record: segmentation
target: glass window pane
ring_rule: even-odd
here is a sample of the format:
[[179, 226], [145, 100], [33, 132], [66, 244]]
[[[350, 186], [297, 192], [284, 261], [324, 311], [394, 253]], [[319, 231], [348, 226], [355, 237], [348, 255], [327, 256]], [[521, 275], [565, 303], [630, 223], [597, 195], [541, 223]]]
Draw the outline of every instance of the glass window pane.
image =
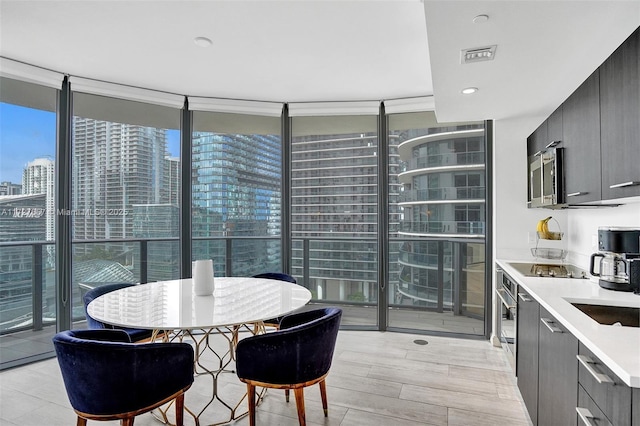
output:
[[485, 222], [484, 157], [484, 122], [438, 124], [433, 112], [389, 115], [389, 158], [397, 158], [398, 166], [390, 162], [389, 177], [390, 191], [389, 210], [390, 230], [389, 326], [468, 334], [484, 334], [484, 226]]
[[195, 111], [193, 115], [192, 178], [192, 226], [194, 259], [213, 259], [215, 274], [219, 276], [248, 276], [267, 271], [282, 272], [281, 242], [282, 142], [280, 134], [280, 118], [237, 114], [202, 112]]
[[[40, 330], [50, 334], [55, 332], [56, 307], [55, 299], [55, 191], [56, 117], [56, 89], [3, 78], [0, 82], [0, 208], [0, 332], [2, 336], [2, 367], [52, 351], [52, 346]], [[12, 343], [5, 346], [8, 338]], [[30, 342], [26, 340], [40, 338]]]
[[180, 110], [154, 105], [74, 92], [73, 99], [72, 142], [72, 202], [73, 262], [73, 289], [74, 305], [83, 305], [80, 296], [88, 289], [106, 282], [145, 282], [179, 278], [179, 178], [180, 164], [179, 151], [180, 141], [179, 134]]
[[292, 206], [293, 272], [312, 292], [314, 300], [324, 302], [343, 302], [350, 305], [343, 317], [343, 324], [376, 324], [376, 306], [378, 298], [377, 253], [377, 187], [378, 159], [377, 116], [342, 116], [338, 117], [293, 117], [292, 122]]

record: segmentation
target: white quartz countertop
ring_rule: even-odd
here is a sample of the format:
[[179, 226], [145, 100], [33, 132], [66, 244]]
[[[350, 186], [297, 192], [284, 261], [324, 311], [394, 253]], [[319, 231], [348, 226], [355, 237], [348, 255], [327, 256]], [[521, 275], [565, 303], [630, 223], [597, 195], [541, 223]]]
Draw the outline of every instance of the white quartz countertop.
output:
[[575, 307], [570, 303], [640, 307], [640, 296], [627, 292], [614, 291], [601, 288], [597, 282], [587, 279], [526, 277], [509, 265], [509, 260], [497, 260], [498, 265], [548, 311], [620, 378], [625, 383], [631, 387], [640, 388], [640, 328], [636, 327], [605, 325], [600, 324]]

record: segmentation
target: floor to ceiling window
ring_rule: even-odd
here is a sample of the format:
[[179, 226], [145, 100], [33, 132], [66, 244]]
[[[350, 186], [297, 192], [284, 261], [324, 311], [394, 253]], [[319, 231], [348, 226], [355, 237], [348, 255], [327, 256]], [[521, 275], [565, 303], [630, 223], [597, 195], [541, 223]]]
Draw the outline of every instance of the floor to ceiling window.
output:
[[[378, 102], [288, 104], [191, 98], [167, 94], [128, 88], [70, 77], [58, 88], [1, 78], [0, 201], [0, 340], [3, 366], [51, 354], [50, 335], [15, 344], [17, 333], [38, 331], [52, 325], [84, 327], [83, 292], [109, 281], [142, 283], [188, 276], [190, 260], [213, 258], [216, 276], [247, 276], [265, 272], [289, 272], [313, 293], [313, 302], [344, 307], [343, 325], [349, 327], [419, 331], [479, 336], [487, 335], [486, 251], [487, 247], [487, 156], [490, 122], [438, 123], [433, 112], [378, 114], [386, 108]], [[59, 129], [69, 120], [69, 133]], [[69, 226], [60, 239], [55, 232]], [[56, 163], [71, 164], [58, 171]], [[55, 255], [68, 249], [70, 256]], [[69, 270], [61, 259], [70, 259]], [[71, 102], [65, 101], [70, 86]]]
[[378, 283], [377, 205], [378, 159], [377, 115], [345, 116], [292, 116], [291, 167], [291, 210], [292, 272], [311, 291], [315, 301], [344, 305], [343, 325], [377, 325]]
[[194, 259], [213, 259], [215, 276], [251, 276], [259, 272], [282, 272], [281, 234], [282, 174], [282, 146], [280, 117], [195, 111], [193, 115], [192, 150], [192, 251]]
[[433, 112], [388, 115], [390, 159], [397, 160], [397, 168], [390, 168], [389, 186], [390, 258], [390, 287], [389, 326], [393, 327], [462, 334], [485, 335], [485, 215], [485, 122], [457, 123], [438, 123]]
[[[53, 350], [47, 330], [55, 330], [56, 317], [55, 280], [55, 212], [54, 197], [55, 193], [56, 111], [57, 91], [52, 88], [1, 77], [0, 83], [0, 224], [0, 363], [2, 367], [9, 366], [21, 359], [36, 359]], [[23, 340], [15, 336], [28, 334], [31, 340]]]
[[179, 172], [180, 168], [179, 147], [180, 109], [76, 92], [73, 96], [72, 141], [72, 205], [68, 214], [72, 216], [73, 259], [72, 270], [73, 319], [84, 320], [84, 312], [81, 297], [84, 292], [105, 282], [148, 282], [180, 277], [179, 252]]

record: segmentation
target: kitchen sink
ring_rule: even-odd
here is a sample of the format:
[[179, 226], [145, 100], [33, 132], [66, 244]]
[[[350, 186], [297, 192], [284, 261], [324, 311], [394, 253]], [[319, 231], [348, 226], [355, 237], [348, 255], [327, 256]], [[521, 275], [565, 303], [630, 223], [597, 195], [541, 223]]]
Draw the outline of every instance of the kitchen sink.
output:
[[618, 325], [630, 327], [640, 327], [640, 307], [629, 307], [605, 305], [600, 305], [577, 303], [570, 303], [575, 307], [599, 323], [605, 325]]

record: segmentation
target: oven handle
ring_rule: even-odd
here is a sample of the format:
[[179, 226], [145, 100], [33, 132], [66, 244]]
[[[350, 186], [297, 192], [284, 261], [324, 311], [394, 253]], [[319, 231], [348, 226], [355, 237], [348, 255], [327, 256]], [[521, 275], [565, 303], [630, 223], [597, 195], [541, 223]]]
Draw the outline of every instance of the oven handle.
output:
[[504, 289], [497, 289], [496, 292], [498, 296], [501, 300], [504, 306], [508, 308], [509, 309], [515, 309], [517, 305], [513, 304], [509, 304], [503, 294], [507, 291]]

